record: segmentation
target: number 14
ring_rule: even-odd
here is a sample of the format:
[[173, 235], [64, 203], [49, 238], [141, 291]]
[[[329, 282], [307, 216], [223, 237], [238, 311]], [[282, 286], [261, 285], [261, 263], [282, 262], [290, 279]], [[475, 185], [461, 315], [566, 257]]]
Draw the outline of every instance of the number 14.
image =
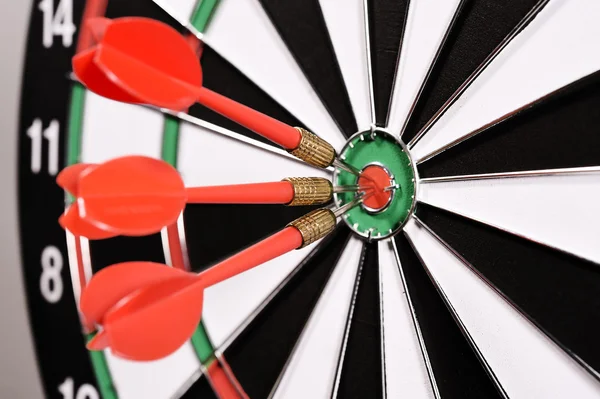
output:
[[54, 36], [62, 36], [63, 47], [70, 47], [73, 43], [73, 38], [76, 28], [73, 22], [73, 5], [72, 0], [61, 0], [54, 14], [54, 0], [42, 0], [39, 5], [39, 9], [43, 12], [43, 43], [44, 47], [48, 48], [52, 47], [54, 40]]

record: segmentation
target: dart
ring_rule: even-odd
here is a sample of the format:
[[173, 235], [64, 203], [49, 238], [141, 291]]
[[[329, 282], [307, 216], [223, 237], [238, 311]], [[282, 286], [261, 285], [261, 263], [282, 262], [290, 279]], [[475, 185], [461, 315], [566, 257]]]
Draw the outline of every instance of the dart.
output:
[[316, 135], [302, 128], [290, 126], [202, 86], [202, 70], [196, 52], [187, 39], [170, 26], [152, 19], [137, 17], [124, 17], [112, 20], [104, 18], [91, 19], [87, 24], [98, 44], [78, 53], [73, 59], [74, 73], [80, 82], [96, 94], [121, 102], [149, 105], [178, 112], [184, 112], [197, 102], [279, 145], [295, 156], [314, 166], [324, 168], [334, 165], [340, 167], [358, 176], [359, 171], [336, 158], [336, 153], [331, 145]]
[[146, 262], [128, 262], [114, 265], [104, 269], [94, 276], [82, 294], [80, 308], [86, 320], [102, 326], [101, 331], [88, 344], [89, 350], [102, 350], [110, 347], [114, 354], [121, 357], [138, 361], [147, 361], [159, 359], [172, 353], [189, 339], [201, 318], [204, 289], [230, 278], [293, 250], [305, 247], [319, 240], [333, 231], [337, 218], [364, 200], [369, 194], [361, 194], [353, 201], [335, 210], [324, 208], [313, 211], [289, 224], [282, 230], [255, 244], [199, 274], [188, 273], [159, 264]]
[[271, 182], [201, 187], [186, 187], [178, 171], [167, 162], [150, 157], [140, 156], [125, 156], [110, 160], [100, 165], [78, 164], [67, 167], [57, 176], [57, 183], [77, 199], [60, 219], [61, 226], [80, 235], [94, 239], [108, 238], [117, 235], [142, 236], [158, 232], [165, 226], [175, 222], [188, 203], [203, 204], [280, 204], [289, 206], [312, 205], [324, 204], [330, 201], [334, 192], [367, 191], [369, 188], [363, 184], [359, 185], [335, 187], [327, 179], [314, 177], [287, 178], [277, 182]]

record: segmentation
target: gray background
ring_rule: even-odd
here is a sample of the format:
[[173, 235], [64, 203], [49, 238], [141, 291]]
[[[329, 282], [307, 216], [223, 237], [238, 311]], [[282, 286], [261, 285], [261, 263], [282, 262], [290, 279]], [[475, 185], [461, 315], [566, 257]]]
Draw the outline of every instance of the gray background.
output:
[[1, 58], [0, 91], [0, 264], [0, 399], [41, 398], [42, 393], [34, 356], [23, 291], [19, 251], [19, 241], [17, 225], [17, 199], [16, 180], [18, 119], [20, 98], [21, 76], [29, 15], [33, 2], [29, 0], [0, 0], [1, 5], [0, 22], [0, 54]]

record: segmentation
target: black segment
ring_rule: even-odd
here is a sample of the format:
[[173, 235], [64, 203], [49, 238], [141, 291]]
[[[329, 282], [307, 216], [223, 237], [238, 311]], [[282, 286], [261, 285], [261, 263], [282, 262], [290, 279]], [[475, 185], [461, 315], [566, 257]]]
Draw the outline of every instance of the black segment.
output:
[[204, 374], [179, 398], [184, 399], [219, 399], [215, 392], [213, 390], [210, 383]]
[[403, 141], [407, 142], [415, 136], [461, 85], [534, 7], [541, 0], [467, 0], [462, 8], [460, 13], [435, 64], [431, 74], [403, 135]]
[[497, 398], [501, 397], [450, 313], [405, 236], [399, 235], [395, 238], [409, 294], [411, 298], [435, 378], [436, 383], [442, 398], [455, 398], [459, 399], [472, 398], [476, 399], [485, 398]]
[[382, 378], [381, 335], [379, 285], [379, 273], [378, 246], [376, 242], [365, 245], [363, 262], [358, 290], [355, 300], [355, 306], [352, 317], [340, 382], [338, 397], [342, 399], [351, 398], [383, 398]]
[[[71, 69], [71, 58], [74, 54], [74, 46], [64, 48], [61, 37], [55, 37], [53, 46], [47, 49], [43, 45], [43, 14], [35, 4], [29, 22], [28, 43], [23, 73], [20, 119], [18, 132], [4, 132], [19, 136], [18, 157], [18, 200], [22, 271], [30, 325], [37, 363], [46, 398], [63, 399], [59, 387], [71, 378], [75, 391], [84, 384], [91, 384], [98, 391], [96, 379], [92, 369], [79, 318], [72, 287], [65, 233], [58, 223], [58, 218], [64, 210], [65, 202], [64, 191], [56, 184], [55, 177], [48, 172], [49, 141], [42, 140], [41, 169], [37, 174], [31, 169], [32, 141], [26, 133], [37, 118], [45, 130], [53, 120], [59, 122], [59, 168], [64, 167], [66, 160], [67, 111], [70, 100], [71, 84], [64, 78]], [[45, 253], [48, 261], [46, 265], [56, 271], [55, 278], [48, 282], [48, 290], [54, 293], [50, 302], [41, 292], [43, 269], [41, 256]], [[73, 20], [77, 25], [82, 17], [84, 1], [73, 1]], [[24, 383], [38, 384], [32, 380]], [[73, 39], [77, 41], [78, 31]]]
[[260, 0], [260, 2], [300, 67], [326, 107], [345, 135], [349, 137], [358, 131], [357, 125], [343, 78], [318, 0], [287, 1], [277, 0]]
[[303, 261], [302, 267], [258, 315], [225, 352], [225, 357], [235, 376], [250, 398], [267, 398], [289, 357], [319, 298], [349, 238], [349, 230], [344, 226], [340, 226], [330, 235]]
[[282, 229], [290, 222], [317, 208], [315, 207], [286, 207], [279, 205], [196, 205], [187, 205], [184, 215], [187, 247], [191, 264], [193, 270], [199, 271], [237, 252]]
[[410, 0], [368, 0], [370, 41], [373, 76], [374, 95], [377, 125], [383, 127], [387, 124], [388, 114], [402, 40], [406, 23], [408, 8]]
[[125, 237], [121, 236], [104, 240], [89, 241], [90, 252], [90, 256], [92, 260], [92, 268], [95, 273], [107, 266], [118, 263], [132, 261], [148, 261], [160, 263], [166, 263], [160, 234], [140, 237]]
[[572, 84], [507, 120], [444, 152], [419, 166], [421, 176], [427, 177], [546, 169], [600, 165], [600, 136], [597, 128], [600, 124], [600, 71]]
[[[245, 76], [236, 68], [228, 62], [207, 45], [203, 46], [201, 61], [203, 72], [203, 85], [207, 88], [276, 119], [292, 126], [306, 127], [280, 105]], [[276, 146], [276, 144], [197, 103], [188, 111], [191, 115], [268, 144]]]
[[453, 214], [427, 206], [419, 208], [419, 217], [445, 241], [460, 254], [519, 309], [567, 350], [573, 353], [597, 371], [600, 371], [600, 348], [597, 343], [600, 332], [600, 272], [598, 266], [580, 259]]
[[169, 25], [177, 30], [181, 33], [184, 33], [188, 30], [183, 26], [160, 7], [159, 5], [152, 1], [142, 0], [109, 0], [107, 3], [107, 7], [105, 15], [108, 18], [116, 18], [130, 16], [136, 16], [154, 19], [160, 21]]

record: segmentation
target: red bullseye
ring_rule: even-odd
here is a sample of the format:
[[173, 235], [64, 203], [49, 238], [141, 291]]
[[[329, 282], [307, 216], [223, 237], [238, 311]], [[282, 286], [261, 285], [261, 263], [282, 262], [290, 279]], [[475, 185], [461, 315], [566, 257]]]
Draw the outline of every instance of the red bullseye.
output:
[[365, 208], [373, 212], [378, 212], [383, 210], [387, 206], [391, 199], [393, 191], [392, 190], [386, 191], [384, 190], [393, 184], [392, 178], [388, 172], [384, 167], [377, 165], [371, 165], [363, 169], [357, 183], [362, 187], [368, 190], [369, 194], [364, 200], [363, 205]]

